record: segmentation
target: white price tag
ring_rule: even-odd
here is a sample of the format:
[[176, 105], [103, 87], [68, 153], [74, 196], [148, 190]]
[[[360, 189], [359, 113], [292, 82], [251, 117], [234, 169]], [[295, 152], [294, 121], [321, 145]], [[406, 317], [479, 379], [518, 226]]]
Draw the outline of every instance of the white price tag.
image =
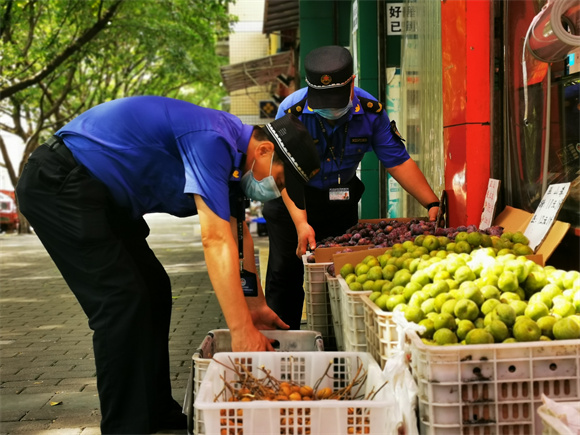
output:
[[499, 188], [501, 183], [500, 180], [493, 179], [489, 179], [488, 186], [484, 201], [483, 211], [481, 217], [479, 228], [480, 230], [484, 230], [490, 227], [493, 221], [498, 197]]
[[549, 186], [545, 193], [524, 233], [529, 240], [529, 246], [535, 251], [544, 239], [552, 226], [568, 194], [570, 187], [570, 183], [561, 183], [559, 184], [553, 184]]

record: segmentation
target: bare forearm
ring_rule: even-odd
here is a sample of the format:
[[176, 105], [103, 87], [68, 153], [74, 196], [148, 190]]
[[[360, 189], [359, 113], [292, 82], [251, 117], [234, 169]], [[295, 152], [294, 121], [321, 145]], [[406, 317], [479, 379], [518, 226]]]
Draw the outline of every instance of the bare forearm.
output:
[[249, 310], [247, 306], [241, 286], [239, 264], [236, 244], [230, 236], [230, 241], [218, 240], [214, 237], [209, 237], [203, 241], [205, 258], [209, 277], [228, 326], [231, 331], [242, 330], [253, 324]]
[[299, 257], [305, 254], [309, 247], [313, 250], [316, 246], [315, 233], [312, 227], [308, 224], [306, 211], [299, 209], [289, 197], [287, 194], [286, 190], [283, 190], [282, 195], [283, 200], [296, 228], [298, 239], [296, 254]]
[[423, 206], [438, 201], [438, 198], [428, 183], [424, 175], [413, 159], [408, 159], [407, 161], [400, 165], [388, 169], [389, 172], [398, 183]]
[[205, 259], [209, 277], [228, 326], [233, 335], [237, 330], [244, 330], [253, 326], [250, 312], [246, 304], [241, 285], [237, 245], [233, 236], [231, 227], [229, 222], [224, 221], [215, 215], [200, 198], [195, 196], [199, 215]]

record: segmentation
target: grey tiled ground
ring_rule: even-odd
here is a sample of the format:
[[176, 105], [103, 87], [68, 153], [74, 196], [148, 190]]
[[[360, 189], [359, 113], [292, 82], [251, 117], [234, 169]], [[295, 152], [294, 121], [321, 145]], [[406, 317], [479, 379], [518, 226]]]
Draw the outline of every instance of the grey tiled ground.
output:
[[[98, 435], [100, 421], [91, 334], [85, 315], [41, 244], [35, 235], [1, 234], [0, 239], [0, 434], [79, 435]], [[162, 215], [152, 215], [147, 218], [151, 228], [149, 243], [166, 269], [172, 281], [174, 302], [170, 337], [171, 377], [174, 398], [182, 404], [187, 383], [192, 355], [209, 330], [226, 327], [207, 274], [195, 218], [180, 219]], [[257, 238], [256, 245], [267, 246], [267, 238]]]

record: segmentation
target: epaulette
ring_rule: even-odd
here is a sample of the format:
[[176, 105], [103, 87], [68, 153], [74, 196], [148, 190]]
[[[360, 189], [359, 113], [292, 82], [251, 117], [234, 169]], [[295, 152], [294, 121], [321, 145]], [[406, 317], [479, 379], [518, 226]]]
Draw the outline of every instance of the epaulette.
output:
[[305, 98], [287, 109], [286, 108], [286, 113], [291, 113], [296, 116], [298, 116], [302, 114], [306, 104], [306, 98], [307, 100], [306, 96]]
[[383, 104], [375, 100], [370, 99], [362, 97], [358, 97], [359, 100], [362, 108], [365, 111], [376, 113], [380, 113], [383, 109]]

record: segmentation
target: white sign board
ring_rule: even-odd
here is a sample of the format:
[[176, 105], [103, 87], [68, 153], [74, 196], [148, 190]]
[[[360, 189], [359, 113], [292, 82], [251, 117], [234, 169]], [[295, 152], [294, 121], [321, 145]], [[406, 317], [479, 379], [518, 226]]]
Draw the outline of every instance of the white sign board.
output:
[[402, 35], [403, 17], [404, 3], [387, 3], [387, 36]]
[[500, 180], [493, 179], [489, 179], [488, 186], [484, 201], [483, 211], [481, 217], [479, 228], [480, 230], [484, 230], [490, 227], [493, 221], [497, 202], [498, 198], [498, 194], [500, 185]]
[[533, 216], [524, 233], [529, 240], [529, 246], [535, 251], [537, 247], [541, 244], [552, 226], [568, 194], [570, 187], [570, 183], [551, 184], [546, 191]]

